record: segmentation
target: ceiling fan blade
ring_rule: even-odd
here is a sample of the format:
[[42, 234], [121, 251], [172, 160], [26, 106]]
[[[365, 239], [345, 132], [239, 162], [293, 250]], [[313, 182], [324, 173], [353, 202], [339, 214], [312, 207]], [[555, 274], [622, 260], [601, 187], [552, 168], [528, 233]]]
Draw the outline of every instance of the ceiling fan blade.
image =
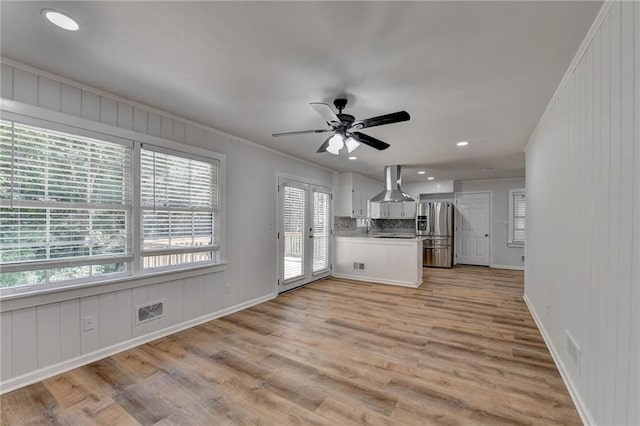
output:
[[336, 114], [331, 108], [328, 104], [324, 103], [313, 102], [309, 104], [323, 117], [323, 119], [331, 126], [337, 127], [343, 124]]
[[383, 115], [361, 120], [356, 121], [352, 124], [350, 128], [355, 129], [360, 129], [383, 125], [410, 120], [410, 115], [405, 111], [400, 111], [394, 113]]
[[276, 133], [272, 134], [273, 137], [287, 136], [292, 135], [297, 135], [306, 134], [319, 133], [330, 132], [334, 130], [328, 129], [319, 129], [317, 130], [312, 130], [296, 131], [292, 132]]
[[350, 134], [355, 140], [359, 142], [372, 147], [379, 150], [384, 150], [391, 146], [390, 145], [380, 140], [359, 132], [354, 132]]
[[316, 152], [316, 153], [320, 153], [327, 152], [327, 148], [329, 145], [331, 138], [333, 138], [334, 135], [331, 136], [325, 140], [325, 142], [320, 146]]

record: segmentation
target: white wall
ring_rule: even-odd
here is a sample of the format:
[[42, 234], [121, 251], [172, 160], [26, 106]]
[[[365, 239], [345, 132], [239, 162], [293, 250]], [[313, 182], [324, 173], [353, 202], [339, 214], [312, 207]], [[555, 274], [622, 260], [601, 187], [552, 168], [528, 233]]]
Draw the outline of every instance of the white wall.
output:
[[491, 209], [492, 219], [491, 227], [490, 264], [491, 267], [503, 267], [524, 268], [525, 261], [523, 261], [524, 249], [520, 247], [509, 247], [507, 244], [508, 240], [509, 218], [509, 190], [525, 188], [525, 178], [509, 178], [507, 179], [499, 179], [464, 181], [456, 181], [454, 187], [456, 193], [465, 192], [473, 192], [490, 191], [492, 195]]
[[[135, 288], [125, 289], [131, 285], [108, 286], [58, 293], [52, 296], [27, 297], [3, 302], [1, 306], [1, 355], [0, 376], [3, 392], [72, 366], [177, 329], [193, 323], [199, 318], [212, 317], [275, 295], [277, 274], [276, 234], [277, 230], [276, 172], [317, 180], [331, 187], [334, 173], [259, 147], [234, 137], [151, 108], [142, 106], [49, 74], [3, 59], [1, 74], [1, 94], [4, 98], [87, 119], [89, 124], [100, 123], [180, 142], [226, 154], [227, 158], [226, 193], [226, 269], [221, 272], [201, 271], [197, 274], [175, 274], [138, 281]], [[132, 306], [164, 297], [166, 316], [160, 320], [140, 325], [134, 324]], [[87, 332], [80, 331], [80, 321], [86, 315], [94, 315], [97, 320], [97, 329]], [[229, 295], [224, 292], [224, 283], [231, 284]]]
[[[640, 425], [640, 316], [640, 2], [613, 2], [605, 5], [528, 144], [526, 153], [527, 213], [525, 296], [585, 422], [604, 425]], [[565, 346], [567, 331], [581, 348], [579, 368], [572, 363]]]

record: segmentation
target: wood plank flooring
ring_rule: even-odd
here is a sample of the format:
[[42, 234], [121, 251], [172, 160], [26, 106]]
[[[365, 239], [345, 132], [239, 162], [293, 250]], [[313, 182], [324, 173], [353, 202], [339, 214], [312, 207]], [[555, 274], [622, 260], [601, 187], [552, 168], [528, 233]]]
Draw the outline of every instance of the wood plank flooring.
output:
[[523, 301], [523, 272], [473, 267], [457, 267], [451, 270], [425, 269], [424, 285], [416, 289], [329, 279], [283, 295], [271, 301], [121, 353], [18, 390], [0, 397], [2, 425], [45, 424], [163, 425], [310, 424], [454, 425], [459, 424], [577, 424], [581, 423], [563, 382]]

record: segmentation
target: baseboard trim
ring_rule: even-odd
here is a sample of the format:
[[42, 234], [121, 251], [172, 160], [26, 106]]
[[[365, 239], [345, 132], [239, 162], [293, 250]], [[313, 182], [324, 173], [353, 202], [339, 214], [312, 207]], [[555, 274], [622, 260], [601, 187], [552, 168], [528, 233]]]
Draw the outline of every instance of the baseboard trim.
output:
[[199, 317], [141, 336], [100, 349], [96, 351], [50, 366], [42, 368], [8, 380], [4, 382], [0, 383], [0, 395], [43, 380], [115, 354], [186, 329], [245, 309], [260, 304], [277, 297], [277, 293], [272, 293]]
[[491, 268], [501, 269], [516, 270], [524, 270], [525, 268], [524, 266], [508, 265], [491, 264], [490, 267]]
[[525, 294], [523, 299], [537, 326], [553, 359], [555, 364], [558, 369], [563, 380], [575, 405], [579, 415], [584, 425], [594, 425], [596, 424], [587, 407], [570, 377], [561, 358], [558, 353], [552, 341], [546, 331], [535, 310]]
[[423, 282], [415, 283], [400, 281], [395, 281], [377, 278], [356, 276], [345, 274], [338, 274], [334, 273], [333, 277], [365, 282], [382, 284], [386, 284], [407, 287], [414, 288], [418, 288]]

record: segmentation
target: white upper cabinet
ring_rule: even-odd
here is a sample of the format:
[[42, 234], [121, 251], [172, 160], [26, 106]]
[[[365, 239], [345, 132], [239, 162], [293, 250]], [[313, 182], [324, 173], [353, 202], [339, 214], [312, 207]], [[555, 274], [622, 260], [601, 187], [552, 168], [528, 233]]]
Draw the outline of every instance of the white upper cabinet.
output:
[[365, 218], [369, 217], [369, 200], [383, 190], [384, 186], [382, 183], [356, 173], [349, 172], [347, 173], [341, 173], [339, 177], [339, 181], [335, 203], [335, 216], [346, 216], [354, 218]]
[[403, 188], [408, 194], [417, 199], [419, 198], [420, 194], [429, 194], [452, 193], [454, 192], [454, 180], [445, 180], [443, 181], [431, 181], [419, 182], [403, 184]]

